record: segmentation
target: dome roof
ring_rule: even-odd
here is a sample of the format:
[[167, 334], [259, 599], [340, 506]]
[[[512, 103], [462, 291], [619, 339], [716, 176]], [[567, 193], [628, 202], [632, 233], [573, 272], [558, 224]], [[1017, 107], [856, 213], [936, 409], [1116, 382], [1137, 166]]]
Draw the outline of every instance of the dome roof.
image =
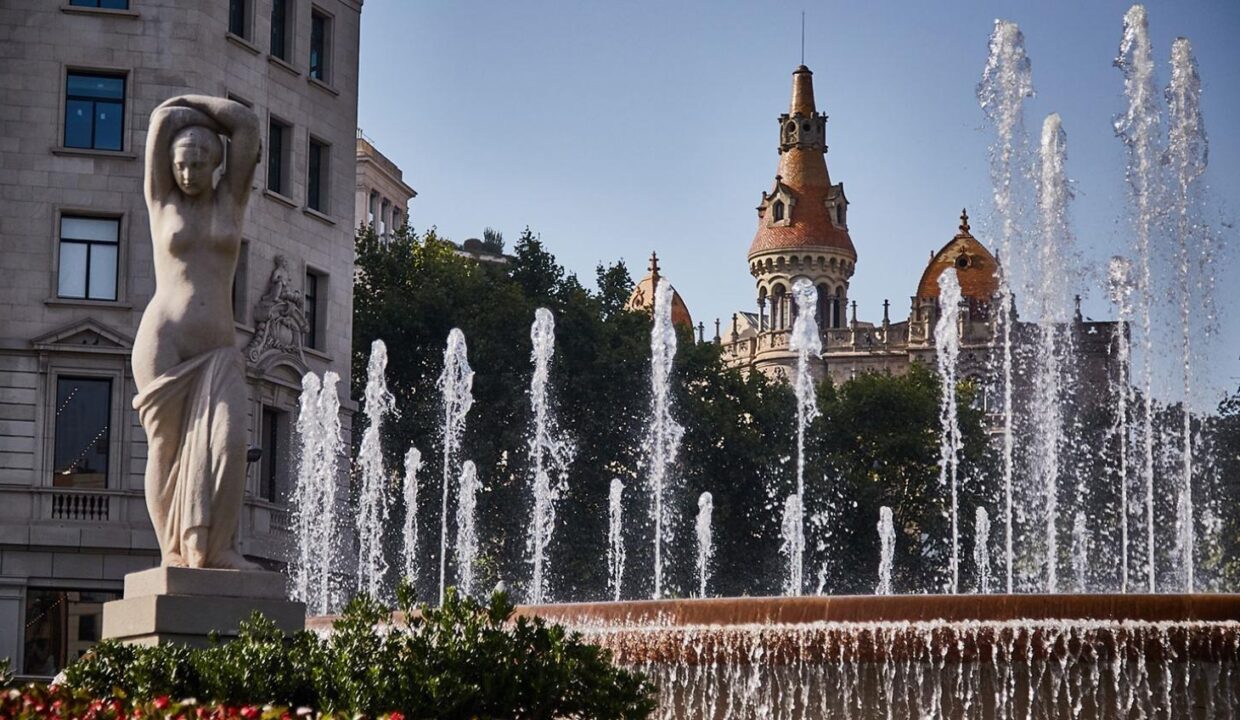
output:
[[[625, 306], [626, 309], [634, 311], [653, 312], [656, 290], [658, 281], [665, 278], [659, 272], [656, 254], [652, 253], [651, 258], [650, 270], [646, 276], [636, 284]], [[687, 306], [678, 292], [672, 287], [672, 301], [671, 318], [674, 324], [687, 326], [692, 330], [694, 326]]]
[[[786, 249], [829, 248], [841, 250], [855, 261], [856, 252], [843, 219], [843, 212], [835, 208], [846, 206], [842, 185], [832, 186], [826, 163], [825, 127], [826, 117], [817, 113], [814, 100], [811, 71], [802, 64], [793, 74], [793, 87], [789, 113], [780, 117], [781, 137], [779, 169], [772, 192], [764, 195], [759, 210], [759, 225], [749, 252], [750, 258], [758, 254]], [[787, 206], [787, 220], [779, 223], [772, 213], [774, 202], [784, 201]]]
[[930, 260], [918, 284], [916, 298], [938, 298], [940, 291], [938, 279], [947, 268], [956, 268], [963, 298], [988, 301], [998, 292], [1000, 267], [997, 260], [984, 245], [971, 235], [967, 212], [962, 210], [961, 223], [958, 233], [937, 253]]

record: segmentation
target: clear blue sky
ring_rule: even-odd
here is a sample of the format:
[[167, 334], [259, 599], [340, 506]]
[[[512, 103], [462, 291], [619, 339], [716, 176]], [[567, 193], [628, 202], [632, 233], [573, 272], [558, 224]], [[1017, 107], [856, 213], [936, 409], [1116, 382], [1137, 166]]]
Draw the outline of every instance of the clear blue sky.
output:
[[[402, 170], [419, 195], [409, 206], [415, 228], [434, 226], [457, 242], [494, 226], [511, 244], [528, 224], [566, 266], [590, 285], [596, 263], [623, 258], [639, 279], [652, 249], [697, 319], [707, 322], [753, 306], [754, 291], [744, 258], [756, 226], [755, 206], [776, 172], [777, 115], [786, 111], [792, 71], [800, 60], [800, 16], [807, 12], [805, 61], [814, 72], [819, 109], [828, 113], [829, 164], [834, 181], [844, 181], [850, 201], [849, 227], [860, 258], [850, 287], [862, 319], [877, 320], [885, 297], [902, 318], [929, 253], [951, 239], [961, 206], [969, 206], [977, 236], [990, 244], [987, 146], [991, 139], [975, 96], [994, 18], [1015, 20], [1025, 33], [1037, 95], [1028, 105], [1028, 130], [1036, 134], [1046, 113], [1060, 112], [1069, 138], [1069, 173], [1076, 183], [1073, 221], [1087, 265], [1125, 251], [1123, 152], [1110, 123], [1124, 105], [1121, 73], [1113, 66], [1128, 2], [1110, 0], [1017, 2], [496, 2], [367, 0], [362, 17], [359, 125]], [[1147, 2], [1162, 86], [1166, 84], [1170, 42], [1181, 34], [1192, 39], [1203, 80], [1214, 219], [1234, 225], [1240, 204], [1240, 1]], [[1240, 380], [1237, 283], [1225, 276], [1216, 291], [1223, 314], [1214, 381], [1234, 388]], [[1086, 315], [1110, 316], [1102, 291], [1088, 277]], [[1224, 238], [1234, 246], [1238, 232], [1224, 229]]]

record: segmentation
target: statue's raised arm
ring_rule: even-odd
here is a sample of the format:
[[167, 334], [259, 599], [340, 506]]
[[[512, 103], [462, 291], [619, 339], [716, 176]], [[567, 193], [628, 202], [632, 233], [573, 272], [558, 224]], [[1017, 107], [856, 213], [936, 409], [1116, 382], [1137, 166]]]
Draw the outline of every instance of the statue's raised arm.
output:
[[177, 190], [186, 195], [198, 195], [210, 187], [215, 169], [223, 158], [224, 150], [218, 135], [224, 134], [229, 140], [224, 174], [217, 190], [228, 201], [243, 201], [238, 204], [243, 208], [245, 195], [249, 191], [261, 149], [258, 118], [250, 108], [229, 99], [198, 95], [183, 95], [166, 100], [152, 113], [146, 148], [146, 197], [148, 205], [165, 203], [169, 193]]

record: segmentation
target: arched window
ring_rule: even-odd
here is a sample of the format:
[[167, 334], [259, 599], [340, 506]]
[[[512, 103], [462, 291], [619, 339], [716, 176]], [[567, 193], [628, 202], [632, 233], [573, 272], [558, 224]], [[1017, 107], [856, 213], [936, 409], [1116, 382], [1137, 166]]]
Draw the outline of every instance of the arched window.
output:
[[787, 313], [786, 292], [785, 288], [781, 285], [777, 285], [773, 290], [772, 295], [772, 308], [771, 312], [772, 324], [772, 329], [784, 329], [786, 326]]
[[772, 210], [773, 221], [778, 222], [783, 221], [785, 217], [785, 203], [781, 200], [777, 200], [774, 204]]
[[839, 328], [844, 326], [846, 322], [846, 298], [843, 286], [839, 286], [836, 291], [832, 312], [832, 319], [833, 327]]

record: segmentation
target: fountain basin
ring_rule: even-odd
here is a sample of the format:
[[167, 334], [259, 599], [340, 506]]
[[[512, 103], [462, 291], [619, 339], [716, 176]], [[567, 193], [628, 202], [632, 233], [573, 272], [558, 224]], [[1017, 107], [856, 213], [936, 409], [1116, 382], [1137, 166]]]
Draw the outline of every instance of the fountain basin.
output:
[[[1022, 718], [1233, 717], [1240, 714], [1240, 595], [1064, 595], [835, 596], [672, 600], [556, 604], [519, 607], [518, 613], [564, 624], [612, 652], [616, 663], [647, 673], [659, 688], [658, 718]], [[331, 618], [311, 618], [308, 627], [330, 628]]]

